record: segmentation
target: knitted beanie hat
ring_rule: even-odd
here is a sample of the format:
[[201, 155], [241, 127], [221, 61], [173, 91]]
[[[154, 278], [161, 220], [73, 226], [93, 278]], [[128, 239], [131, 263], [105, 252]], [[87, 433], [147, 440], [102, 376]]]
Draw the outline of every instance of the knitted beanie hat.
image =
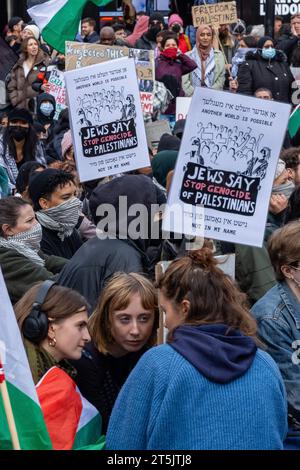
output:
[[181, 25], [182, 27], [183, 25], [183, 21], [181, 17], [177, 14], [172, 14], [169, 19], [168, 24], [169, 28], [170, 27], [174, 24], [176, 23]]
[[39, 26], [33, 25], [35, 24], [32, 24], [25, 26], [24, 30], [31, 31], [33, 35], [33, 37], [37, 40], [39, 40], [40, 35], [40, 31], [38, 27]]

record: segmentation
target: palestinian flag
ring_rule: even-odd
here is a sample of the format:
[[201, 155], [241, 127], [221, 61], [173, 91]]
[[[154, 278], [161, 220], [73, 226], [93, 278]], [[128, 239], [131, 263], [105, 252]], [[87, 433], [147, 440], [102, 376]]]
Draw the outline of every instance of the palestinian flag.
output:
[[67, 373], [58, 367], [54, 366], [45, 374], [36, 386], [37, 392], [46, 424], [53, 446], [54, 450], [69, 450], [73, 449], [100, 450], [104, 448], [105, 441], [104, 436], [101, 436], [102, 421], [97, 409], [86, 400], [80, 393], [75, 383]]
[[300, 127], [300, 105], [298, 105], [291, 115], [289, 120], [288, 127], [289, 134], [291, 138], [295, 138], [294, 137], [297, 133]]
[[[0, 297], [1, 301], [0, 320], [0, 354], [13, 413], [20, 444], [21, 450], [47, 450], [52, 449], [52, 444], [46, 426], [35, 388], [21, 336], [7, 291], [1, 270], [0, 271]], [[4, 450], [13, 449], [7, 421], [1, 396], [0, 397], [0, 449]]]
[[[78, 31], [79, 25], [83, 12], [85, 6], [88, 2], [88, 0], [40, 0], [37, 4], [37, 0], [28, 0], [27, 4], [28, 8], [27, 12], [40, 29], [44, 40], [52, 47], [63, 54], [65, 51], [65, 41], [73, 41]], [[111, 1], [109, 0], [90, 0], [97, 6], [104, 6]]]

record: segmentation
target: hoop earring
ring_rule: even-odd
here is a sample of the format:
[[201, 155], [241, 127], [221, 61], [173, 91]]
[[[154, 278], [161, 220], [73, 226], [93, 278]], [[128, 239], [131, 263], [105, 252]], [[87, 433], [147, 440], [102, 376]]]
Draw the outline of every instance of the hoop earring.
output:
[[55, 348], [56, 346], [56, 341], [57, 343], [55, 336], [52, 340], [51, 337], [48, 341], [49, 346]]

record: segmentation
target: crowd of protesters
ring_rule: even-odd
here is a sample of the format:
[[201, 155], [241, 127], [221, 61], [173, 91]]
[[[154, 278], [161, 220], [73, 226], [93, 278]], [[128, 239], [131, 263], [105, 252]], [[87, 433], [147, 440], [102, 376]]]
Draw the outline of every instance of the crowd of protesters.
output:
[[[139, 11], [133, 24], [123, 23], [106, 24], [98, 32], [94, 18], [83, 18], [75, 40], [86, 43], [153, 50], [155, 58], [154, 113], [144, 121], [169, 120], [172, 133], [162, 135], [157, 149], [149, 148], [149, 167], [129, 173], [81, 183], [76, 167], [68, 107], [55, 120], [56, 102], [50, 93], [48, 80], [52, 69], [65, 70], [65, 57], [45, 43], [37, 26], [18, 17], [11, 18], [2, 36], [18, 57], [6, 78], [6, 102], [1, 107], [0, 150], [0, 265], [21, 332], [35, 385], [53, 365], [59, 366], [74, 379], [81, 392], [100, 412], [108, 449], [269, 449], [300, 448], [300, 236], [300, 133], [286, 137], [278, 163], [270, 201], [263, 248], [206, 240], [202, 249], [193, 252], [186, 250], [186, 239], [163, 239], [161, 228], [163, 214], [151, 211], [152, 206], [164, 204], [168, 195], [186, 120], [175, 121], [176, 97], [192, 97], [197, 86], [239, 94], [241, 103], [244, 95], [287, 103], [295, 107], [295, 80], [291, 69], [300, 64], [300, 15], [293, 16], [287, 25], [280, 16], [275, 19], [274, 37], [266, 36], [262, 25], [247, 26], [243, 20], [216, 28], [204, 23], [195, 29], [173, 11], [167, 19], [158, 12], [149, 15]], [[33, 335], [27, 320], [40, 288], [48, 280], [54, 281], [41, 307], [47, 318], [46, 327]], [[133, 237], [128, 229], [134, 219], [121, 211], [120, 196], [127, 198], [128, 208], [139, 203], [148, 209], [141, 223], [148, 236]], [[215, 254], [236, 254], [236, 282], [218, 267]], [[114, 208], [117, 222], [112, 233], [101, 236], [101, 225], [106, 216], [97, 208], [109, 204]], [[164, 313], [168, 334], [165, 344], [157, 346], [158, 306]], [[157, 262], [173, 261], [159, 279], [155, 275]]]

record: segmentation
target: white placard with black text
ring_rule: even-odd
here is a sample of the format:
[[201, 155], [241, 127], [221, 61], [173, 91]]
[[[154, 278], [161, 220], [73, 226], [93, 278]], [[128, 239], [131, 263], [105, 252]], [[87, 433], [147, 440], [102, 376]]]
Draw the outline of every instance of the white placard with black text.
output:
[[282, 146], [290, 113], [290, 106], [282, 103], [245, 96], [210, 89], [197, 87], [195, 91], [189, 111], [169, 196], [167, 208], [164, 218], [163, 229], [168, 232], [183, 233], [187, 235], [203, 235], [208, 238], [260, 247], [263, 241], [271, 191], [278, 159]]
[[122, 58], [107, 62], [97, 64], [66, 72], [65, 77], [69, 106], [76, 162], [79, 175], [81, 182], [92, 180], [144, 167], [149, 166], [149, 158], [138, 85], [134, 59]]

